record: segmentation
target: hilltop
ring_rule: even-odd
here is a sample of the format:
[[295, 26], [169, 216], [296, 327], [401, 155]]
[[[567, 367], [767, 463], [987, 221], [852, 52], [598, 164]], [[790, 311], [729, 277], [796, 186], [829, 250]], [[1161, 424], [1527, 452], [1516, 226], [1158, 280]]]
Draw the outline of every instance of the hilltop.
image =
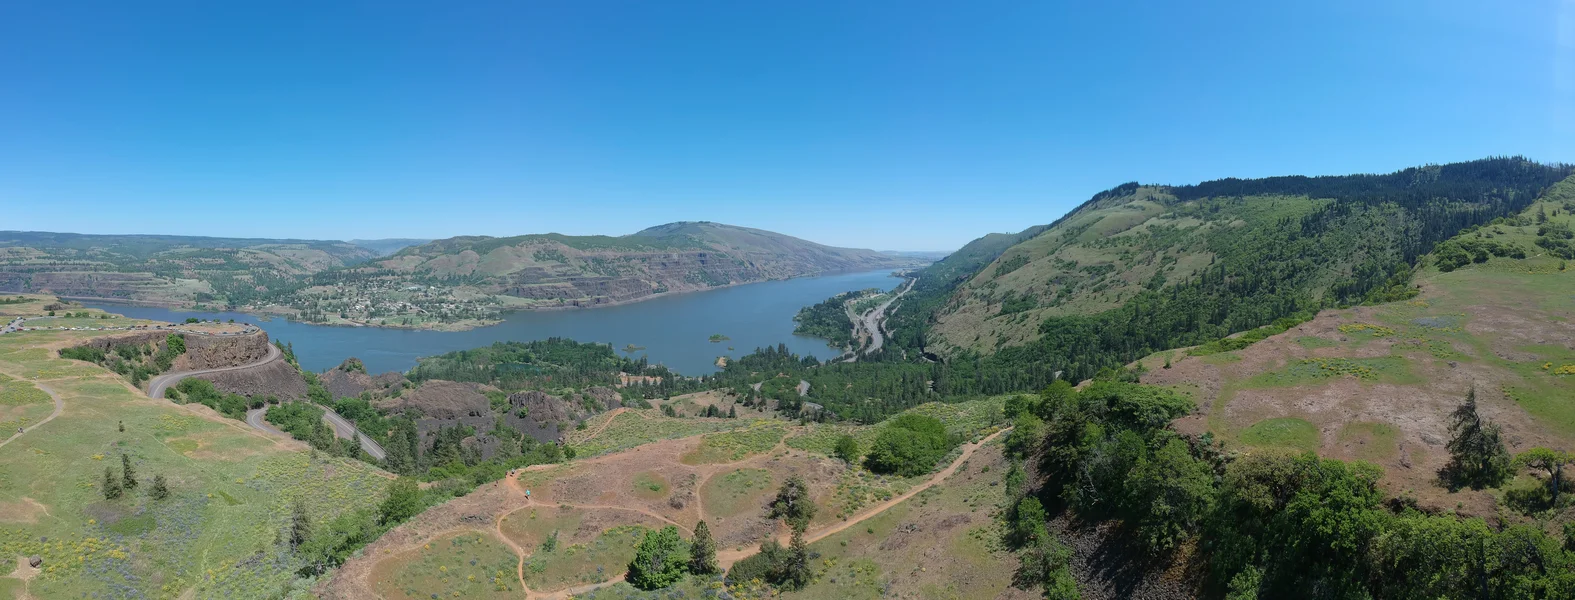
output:
[[708, 222], [679, 222], [653, 227], [625, 236], [574, 236], [552, 233], [506, 237], [462, 236], [407, 247], [387, 257], [314, 275], [307, 287], [262, 309], [290, 314], [307, 321], [416, 327], [472, 325], [487, 322], [506, 310], [598, 307], [638, 301], [662, 294], [709, 289], [715, 287], [836, 272], [923, 265], [926, 261], [859, 249], [831, 247], [768, 231]]
[[1518, 158], [1495, 158], [1470, 162], [1413, 168], [1383, 175], [1227, 179], [1186, 186], [1125, 184], [1097, 195], [1056, 222], [1010, 246], [955, 285], [925, 318], [925, 350], [945, 356], [1006, 354], [1013, 360], [1043, 357], [1084, 377], [1160, 349], [1198, 344], [1298, 314], [1309, 314], [1319, 309], [1406, 296], [1416, 262], [1435, 245], [1466, 228], [1520, 212], [1548, 188], [1571, 173], [1570, 166], [1540, 164]]
[[286, 293], [299, 287], [303, 277], [331, 268], [359, 263], [375, 256], [373, 251], [343, 242], [334, 241], [156, 235], [94, 235], [67, 233], [0, 231], [0, 291], [51, 294], [67, 297], [96, 298], [168, 305], [243, 304], [257, 298]]

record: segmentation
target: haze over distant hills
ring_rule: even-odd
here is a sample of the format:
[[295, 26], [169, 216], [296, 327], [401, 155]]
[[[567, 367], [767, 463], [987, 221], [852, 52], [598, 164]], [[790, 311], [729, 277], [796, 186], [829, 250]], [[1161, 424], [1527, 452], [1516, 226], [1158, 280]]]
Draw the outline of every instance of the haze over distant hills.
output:
[[382, 239], [358, 239], [346, 240], [351, 244], [373, 251], [379, 256], [388, 256], [404, 248], [425, 243], [432, 241], [432, 238], [384, 238]]
[[861, 249], [837, 248], [763, 230], [706, 222], [680, 222], [661, 225], [623, 236], [571, 236], [547, 233], [509, 237], [465, 236], [439, 240], [395, 239], [332, 241], [145, 235], [96, 235], [36, 232], [0, 232], [0, 291], [52, 293], [69, 297], [98, 298], [179, 306], [209, 305], [278, 313], [313, 322], [425, 327], [463, 327], [486, 322], [511, 309], [601, 306], [637, 300], [657, 294], [842, 271], [920, 266], [928, 260]]
[[832, 247], [764, 230], [707, 222], [677, 222], [653, 227], [625, 236], [570, 236], [558, 234], [538, 234], [501, 238], [480, 236], [450, 238], [404, 249], [395, 255], [349, 271], [371, 274], [382, 269], [403, 277], [473, 286], [485, 292], [523, 299], [535, 306], [589, 306], [637, 300], [654, 294], [842, 271], [919, 265], [925, 261], [867, 250]]

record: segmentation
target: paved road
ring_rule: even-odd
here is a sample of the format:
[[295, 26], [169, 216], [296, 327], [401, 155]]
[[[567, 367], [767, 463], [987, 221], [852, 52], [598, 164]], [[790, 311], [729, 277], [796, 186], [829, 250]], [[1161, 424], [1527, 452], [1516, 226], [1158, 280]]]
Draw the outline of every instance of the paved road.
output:
[[248, 410], [246, 414], [246, 423], [253, 428], [265, 432], [282, 435], [288, 435], [272, 426], [264, 418], [266, 413], [267, 407]]
[[46, 418], [14, 434], [0, 442], [0, 448], [25, 434], [45, 424], [59, 416], [63, 410], [63, 402], [55, 391], [48, 387], [42, 384], [34, 382], [34, 385], [46, 393], [53, 399], [54, 407], [53, 412]]
[[916, 277], [908, 280], [907, 285], [891, 297], [862, 315], [853, 315], [849, 309], [849, 315], [855, 322], [855, 338], [861, 337], [861, 332], [869, 335], [870, 343], [860, 350], [853, 351], [843, 362], [854, 362], [860, 354], [866, 355], [878, 350], [882, 347], [884, 340], [882, 329], [888, 308], [910, 290], [917, 281]]
[[[260, 360], [237, 366], [191, 371], [166, 373], [149, 380], [148, 396], [153, 398], [162, 398], [168, 388], [191, 376], [244, 369], [260, 366], [281, 358], [281, 354], [276, 346], [269, 344], [267, 355]], [[375, 441], [356, 430], [353, 424], [336, 413], [325, 407], [324, 421], [332, 426], [337, 436], [346, 439], [358, 438], [362, 449], [378, 460], [383, 460], [387, 454]], [[266, 409], [254, 409], [247, 412], [246, 422], [255, 429], [274, 434], [284, 433], [268, 424], [264, 418]]]
[[345, 439], [357, 439], [363, 451], [378, 460], [385, 460], [386, 452], [377, 442], [357, 430], [354, 425], [331, 409], [325, 407], [324, 420], [330, 424], [335, 431], [336, 436]]
[[20, 329], [25, 320], [24, 318], [19, 317], [8, 323], [2, 328], [0, 328], [0, 334], [9, 333]]
[[268, 344], [268, 354], [260, 360], [237, 366], [190, 371], [166, 373], [155, 377], [149, 382], [148, 391], [148, 396], [152, 398], [163, 398], [166, 390], [186, 378], [191, 376], [245, 369], [260, 366], [280, 358], [281, 354], [277, 347], [272, 344]]

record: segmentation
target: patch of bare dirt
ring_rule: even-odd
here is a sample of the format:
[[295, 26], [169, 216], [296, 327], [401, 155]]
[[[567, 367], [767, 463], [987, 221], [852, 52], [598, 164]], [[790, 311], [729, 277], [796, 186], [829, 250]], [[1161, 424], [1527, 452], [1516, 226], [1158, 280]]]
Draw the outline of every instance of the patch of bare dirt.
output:
[[48, 507], [31, 498], [23, 497], [15, 501], [7, 502], [0, 502], [0, 522], [32, 524], [37, 522], [41, 517], [49, 514]]

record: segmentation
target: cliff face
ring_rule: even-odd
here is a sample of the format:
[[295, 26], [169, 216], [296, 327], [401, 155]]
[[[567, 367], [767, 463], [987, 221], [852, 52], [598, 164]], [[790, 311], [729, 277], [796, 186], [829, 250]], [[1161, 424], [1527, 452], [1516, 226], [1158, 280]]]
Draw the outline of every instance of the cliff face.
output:
[[261, 397], [272, 395], [282, 400], [300, 400], [306, 398], [307, 387], [298, 370], [281, 358], [256, 367], [199, 375], [193, 377], [211, 381], [220, 392]]
[[269, 339], [266, 333], [260, 332], [255, 334], [230, 336], [184, 335], [187, 349], [186, 353], [176, 360], [173, 371], [185, 371], [237, 366], [252, 363], [265, 357], [269, 352]]

